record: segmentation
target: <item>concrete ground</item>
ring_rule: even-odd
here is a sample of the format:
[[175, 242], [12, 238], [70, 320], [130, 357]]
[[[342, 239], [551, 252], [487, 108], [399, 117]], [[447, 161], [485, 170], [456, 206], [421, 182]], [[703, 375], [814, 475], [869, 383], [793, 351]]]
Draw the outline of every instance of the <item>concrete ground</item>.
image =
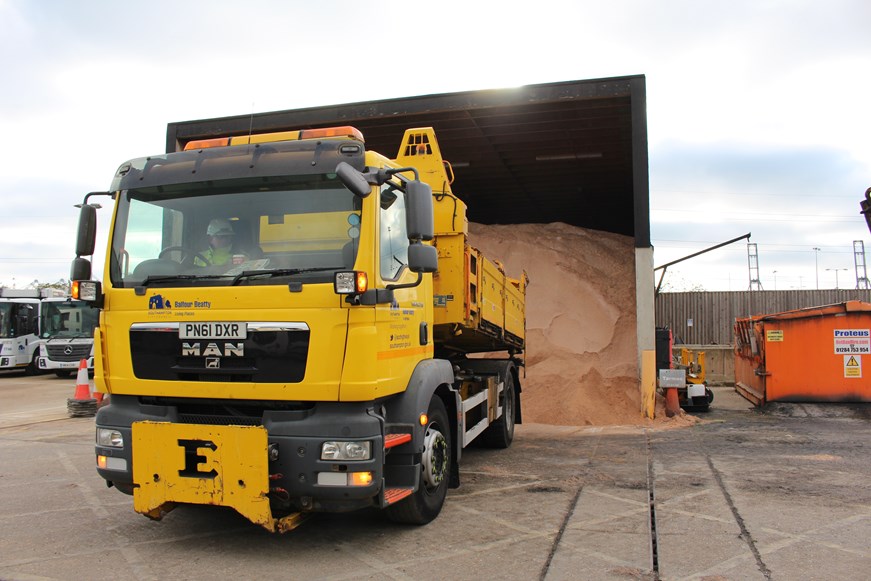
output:
[[871, 407], [843, 405], [775, 405], [758, 412], [728, 387], [715, 388], [715, 404], [699, 425], [687, 428], [518, 426], [514, 445], [506, 451], [467, 449], [461, 468], [461, 488], [451, 491], [441, 516], [425, 527], [396, 526], [373, 510], [346, 515], [317, 515], [289, 534], [272, 535], [226, 509], [182, 506], [157, 523], [133, 512], [131, 498], [106, 487], [94, 471], [93, 418], [67, 418], [66, 399], [73, 396], [75, 380], [0, 374], [0, 579], [20, 580], [73, 579], [399, 579], [668, 579], [867, 579], [871, 568], [871, 461]]

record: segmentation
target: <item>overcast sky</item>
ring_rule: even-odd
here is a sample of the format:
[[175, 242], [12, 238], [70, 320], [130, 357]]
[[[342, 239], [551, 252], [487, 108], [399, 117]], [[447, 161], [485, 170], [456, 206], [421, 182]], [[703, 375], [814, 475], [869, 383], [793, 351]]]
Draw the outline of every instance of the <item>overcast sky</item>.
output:
[[[765, 290], [822, 287], [856, 288], [853, 242], [861, 239], [871, 249], [871, 239], [858, 205], [871, 180], [871, 5], [867, 0], [642, 1], [509, 3], [505, 2], [320, 1], [0, 0], [0, 208], [3, 234], [0, 249], [0, 287], [68, 278], [79, 203], [86, 192], [107, 189], [115, 169], [125, 160], [164, 151], [166, 122], [420, 95], [639, 74], [646, 75], [650, 165], [651, 225], [657, 266], [749, 232], [758, 247], [759, 274]], [[665, 283], [669, 289], [746, 290], [749, 285], [747, 244], [742, 241], [670, 268]]]

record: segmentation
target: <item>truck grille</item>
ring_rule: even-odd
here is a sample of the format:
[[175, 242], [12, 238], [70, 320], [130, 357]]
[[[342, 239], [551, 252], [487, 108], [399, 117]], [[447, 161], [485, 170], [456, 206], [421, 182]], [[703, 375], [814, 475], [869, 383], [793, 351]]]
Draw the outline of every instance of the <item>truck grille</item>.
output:
[[[205, 340], [179, 340], [178, 323], [141, 323], [130, 326], [130, 346], [134, 375], [138, 378], [171, 381], [298, 383], [304, 379], [309, 343], [310, 331], [304, 323], [248, 323], [247, 338], [243, 341]], [[201, 345], [194, 353], [184, 352], [183, 343], [192, 344], [197, 342]], [[238, 348], [242, 344], [241, 354]]]
[[311, 402], [272, 402], [233, 400], [211, 400], [157, 397], [144, 397], [139, 399], [141, 404], [167, 407], [171, 409], [170, 416], [177, 414], [177, 421], [181, 423], [204, 425], [235, 425], [256, 426], [263, 425], [263, 419], [266, 414], [278, 412], [286, 419], [304, 419], [313, 413], [315, 404]]
[[50, 344], [46, 344], [47, 353], [49, 358], [55, 361], [62, 362], [76, 362], [90, 357], [91, 348], [91, 344], [60, 344], [56, 345]]

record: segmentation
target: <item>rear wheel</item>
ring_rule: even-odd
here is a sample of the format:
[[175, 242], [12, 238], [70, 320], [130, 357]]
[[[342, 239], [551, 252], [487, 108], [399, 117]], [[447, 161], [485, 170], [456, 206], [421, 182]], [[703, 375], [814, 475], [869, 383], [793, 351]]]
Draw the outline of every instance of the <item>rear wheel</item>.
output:
[[443, 506], [450, 480], [451, 462], [451, 432], [447, 413], [444, 404], [438, 396], [433, 396], [427, 412], [428, 420], [424, 437], [424, 450], [421, 460], [421, 471], [419, 488], [407, 498], [387, 508], [386, 513], [389, 519], [395, 522], [421, 525], [429, 523], [439, 514]]
[[505, 377], [502, 395], [502, 413], [501, 417], [491, 424], [481, 435], [481, 441], [485, 446], [504, 449], [510, 446], [513, 440], [515, 424], [515, 389], [513, 375], [509, 370]]

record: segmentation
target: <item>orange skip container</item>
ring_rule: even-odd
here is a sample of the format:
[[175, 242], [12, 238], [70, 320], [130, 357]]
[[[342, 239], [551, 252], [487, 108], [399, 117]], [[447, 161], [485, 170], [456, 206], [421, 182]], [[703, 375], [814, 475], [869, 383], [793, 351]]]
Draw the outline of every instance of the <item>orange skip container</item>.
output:
[[844, 303], [802, 309], [773, 314], [737, 319], [735, 325], [735, 360], [736, 390], [758, 406], [771, 401], [811, 402], [871, 402], [871, 302], [849, 301]]

